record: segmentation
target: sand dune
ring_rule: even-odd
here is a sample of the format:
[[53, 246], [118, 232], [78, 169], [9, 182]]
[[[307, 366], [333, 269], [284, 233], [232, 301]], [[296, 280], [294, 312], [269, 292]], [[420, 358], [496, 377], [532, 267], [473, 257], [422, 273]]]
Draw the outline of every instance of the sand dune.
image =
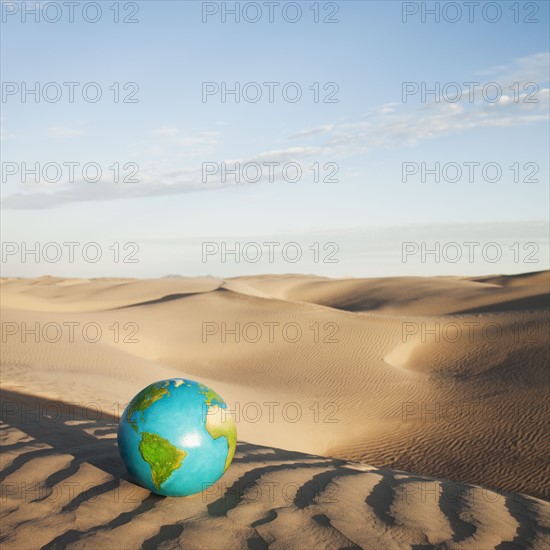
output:
[[[231, 468], [221, 480], [199, 495], [185, 499], [159, 497], [132, 483], [119, 459], [116, 444], [117, 423], [111, 418], [98, 418], [95, 411], [12, 392], [3, 392], [2, 442], [3, 548], [268, 548], [460, 548], [549, 547], [548, 503], [531, 497], [507, 493], [497, 493], [478, 487], [335, 459], [240, 443]], [[33, 422], [24, 421], [22, 410], [38, 411]]]
[[272, 296], [293, 301], [305, 301], [348, 311], [361, 312], [374, 311], [392, 314], [444, 315], [481, 311], [501, 311], [549, 308], [550, 302], [550, 282], [547, 271], [522, 275], [469, 278], [445, 277], [403, 277], [343, 280], [293, 276], [285, 277], [242, 277], [237, 280], [245, 282], [252, 288], [260, 289]]
[[[8, 533], [5, 543], [11, 548], [72, 547], [106, 548], [121, 537], [131, 547], [197, 548], [200, 537], [208, 536], [209, 547], [294, 548], [293, 541], [300, 540], [300, 548], [407, 548], [425, 545], [458, 548], [548, 547], [548, 505], [540, 499], [550, 498], [550, 422], [548, 412], [549, 272], [512, 276], [361, 279], [335, 280], [299, 275], [255, 277], [140, 280], [124, 279], [3, 279], [2, 284], [2, 386], [14, 403], [43, 398], [101, 410], [112, 418], [73, 424], [65, 419], [53, 427], [5, 416], [6, 463], [3, 467], [3, 483], [45, 482], [49, 490], [69, 478], [103, 487], [95, 502], [77, 492], [67, 500], [27, 502], [8, 494], [3, 527]], [[236, 461], [219, 483], [265, 480], [307, 488], [299, 496], [271, 502], [265, 495], [253, 502], [247, 488], [230, 507], [220, 494], [183, 501], [159, 498], [132, 484], [121, 469], [112, 435], [115, 421], [127, 401], [148, 382], [179, 375], [203, 381], [218, 390], [236, 413], [240, 445]], [[137, 502], [112, 502], [114, 492], [123, 486], [137, 495]], [[332, 503], [326, 493], [337, 486], [341, 500]], [[451, 501], [451, 490], [459, 490], [461, 496]], [[152, 521], [132, 521], [143, 514]], [[436, 497], [431, 496], [427, 487], [436, 487]], [[69, 517], [76, 525], [67, 532]]]

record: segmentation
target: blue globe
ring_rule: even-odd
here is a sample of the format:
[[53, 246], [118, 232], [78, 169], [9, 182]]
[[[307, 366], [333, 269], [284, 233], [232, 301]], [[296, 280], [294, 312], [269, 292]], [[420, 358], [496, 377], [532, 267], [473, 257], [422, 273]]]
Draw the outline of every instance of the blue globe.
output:
[[125, 409], [119, 424], [118, 435], [119, 452], [129, 472], [141, 485], [158, 494], [168, 496], [188, 496], [202, 491], [217, 481], [231, 464], [236, 448], [236, 428], [233, 418], [227, 410], [227, 405], [217, 393], [203, 384], [188, 379], [170, 379], [153, 383], [142, 390], [134, 397]]

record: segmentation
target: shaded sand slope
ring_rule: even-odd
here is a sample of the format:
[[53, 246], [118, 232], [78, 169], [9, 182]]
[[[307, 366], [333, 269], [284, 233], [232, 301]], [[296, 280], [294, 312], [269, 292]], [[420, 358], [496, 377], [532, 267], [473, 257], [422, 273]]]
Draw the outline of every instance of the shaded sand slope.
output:
[[294, 301], [303, 301], [355, 312], [368, 311], [401, 314], [435, 315], [483, 311], [509, 311], [548, 308], [550, 304], [550, 280], [548, 271], [520, 275], [479, 277], [475, 278], [441, 277], [395, 277], [364, 279], [327, 279], [319, 277], [287, 276], [242, 277], [237, 279], [273, 296]]
[[[509, 277], [459, 278], [401, 278], [336, 280], [299, 276], [240, 277], [235, 279], [69, 280], [52, 278], [3, 280], [2, 289], [2, 317], [12, 334], [3, 325], [2, 383], [5, 388], [78, 403], [95, 403], [116, 414], [133, 395], [149, 382], [178, 375], [198, 379], [216, 388], [236, 412], [239, 439], [253, 444], [355, 461], [545, 498], [550, 498], [550, 427], [548, 411], [548, 350], [550, 326], [547, 305], [548, 272]], [[49, 323], [77, 326], [71, 342], [66, 327], [55, 343], [55, 326], [47, 339], [42, 332]], [[86, 340], [82, 327], [90, 323], [100, 328], [102, 337], [95, 343]], [[22, 336], [22, 329], [39, 325], [40, 337]]]
[[117, 548], [169, 549], [178, 548], [224, 549], [229, 548], [271, 549], [308, 548], [466, 548], [524, 548], [545, 549], [550, 545], [549, 504], [521, 494], [499, 493], [473, 486], [330, 458], [239, 442], [232, 466], [220, 480], [200, 495], [187, 498], [160, 497], [134, 484], [119, 459], [116, 446], [116, 419], [97, 415], [97, 409], [87, 409], [7, 391], [3, 391], [1, 437], [4, 450], [2, 457], [2, 547], [7, 549], [72, 548], [106, 549]]
[[157, 300], [168, 300], [195, 293], [207, 292], [219, 288], [223, 281], [213, 278], [189, 278], [144, 280], [132, 280], [111, 278], [95, 279], [67, 279], [46, 276], [35, 279], [1, 279], [6, 291], [2, 295], [2, 306], [7, 308], [28, 309], [39, 311], [92, 311], [108, 309], [127, 305], [153, 302]]

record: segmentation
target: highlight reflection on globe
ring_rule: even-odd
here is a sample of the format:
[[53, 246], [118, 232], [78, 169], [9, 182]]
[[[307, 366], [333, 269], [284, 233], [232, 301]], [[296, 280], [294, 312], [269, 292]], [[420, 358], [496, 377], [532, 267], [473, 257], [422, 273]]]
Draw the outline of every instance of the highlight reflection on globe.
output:
[[231, 464], [236, 448], [236, 426], [224, 400], [215, 392], [203, 384], [188, 379], [169, 379], [151, 384], [138, 393], [127, 406], [121, 418], [118, 431], [119, 452], [129, 472], [141, 485], [158, 494], [168, 496], [188, 496], [204, 490], [218, 480]]

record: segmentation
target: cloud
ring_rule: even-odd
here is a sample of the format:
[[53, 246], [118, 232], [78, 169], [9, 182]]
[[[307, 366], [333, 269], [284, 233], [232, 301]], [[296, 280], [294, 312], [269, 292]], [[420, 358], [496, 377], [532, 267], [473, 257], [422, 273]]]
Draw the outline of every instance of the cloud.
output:
[[[492, 73], [503, 75], [500, 81], [504, 94], [499, 102], [493, 103], [486, 101], [478, 88], [471, 102], [467, 96], [463, 101], [454, 103], [443, 97], [424, 103], [388, 103], [370, 109], [355, 120], [334, 122], [304, 129], [288, 137], [300, 141], [295, 147], [264, 150], [242, 159], [224, 160], [230, 167], [236, 162], [261, 164], [268, 162], [277, 162], [281, 165], [313, 158], [336, 160], [351, 156], [368, 154], [376, 150], [415, 146], [425, 141], [484, 128], [503, 128], [540, 123], [549, 119], [550, 88], [542, 85], [548, 80], [547, 70], [549, 55], [545, 53], [515, 59], [510, 65], [491, 68]], [[248, 184], [228, 178], [223, 182], [218, 175], [203, 182], [203, 164], [190, 165], [189, 159], [215, 158], [214, 149], [221, 139], [219, 132], [201, 132], [194, 136], [180, 136], [178, 128], [160, 127], [152, 134], [169, 138], [161, 146], [152, 143], [143, 162], [138, 184], [131, 185], [75, 183], [50, 192], [33, 192], [14, 194], [4, 198], [4, 208], [21, 209], [49, 208], [66, 203], [178, 194]], [[539, 87], [534, 96], [532, 88], [525, 89], [520, 86], [518, 94], [504, 87], [513, 82], [523, 83], [536, 82]], [[55, 134], [62, 136], [80, 135], [80, 131], [55, 127]], [[271, 182], [267, 168], [255, 184]], [[179, 168], [185, 160], [187, 167]], [[223, 158], [217, 155], [220, 165]]]
[[487, 77], [484, 81], [495, 81], [500, 83], [504, 87], [516, 83], [535, 82], [541, 85], [549, 81], [550, 65], [550, 52], [540, 52], [538, 53], [516, 58], [508, 65], [501, 65], [485, 70], [476, 72], [477, 75]]
[[315, 135], [324, 134], [330, 132], [334, 128], [334, 124], [328, 124], [303, 130], [289, 136], [289, 139], [293, 139], [312, 136]]
[[[103, 200], [109, 200], [171, 195], [245, 185], [249, 184], [242, 179], [239, 183], [229, 174], [224, 182], [221, 177], [221, 163], [216, 163], [217, 172], [205, 178], [203, 174], [203, 166], [160, 173], [141, 172], [136, 176], [140, 183], [131, 184], [91, 183], [83, 181], [76, 181], [69, 186], [65, 186], [52, 192], [41, 191], [24, 194], [20, 193], [7, 196], [3, 201], [4, 208], [13, 209], [46, 209], [69, 203]], [[278, 162], [283, 165], [289, 162], [298, 162], [309, 157], [321, 154], [323, 150], [317, 147], [294, 147], [290, 148], [261, 152], [253, 157], [223, 161], [227, 166], [228, 171], [234, 168], [236, 162], [243, 164], [254, 163], [261, 165], [267, 162]], [[270, 172], [267, 167], [262, 170], [262, 175], [256, 184], [267, 183], [270, 179]], [[273, 182], [283, 180], [281, 169], [273, 168]]]
[[370, 152], [378, 148], [412, 147], [423, 141], [482, 128], [499, 127], [511, 127], [530, 124], [548, 120], [549, 89], [545, 88], [538, 91], [532, 99], [536, 99], [537, 103], [525, 103], [528, 94], [521, 94], [515, 99], [511, 96], [497, 103], [490, 103], [481, 100], [471, 104], [445, 103], [427, 103], [411, 110], [403, 106], [399, 109], [371, 115], [355, 123], [341, 124], [335, 125], [327, 137], [326, 148], [334, 154], [350, 155]]

